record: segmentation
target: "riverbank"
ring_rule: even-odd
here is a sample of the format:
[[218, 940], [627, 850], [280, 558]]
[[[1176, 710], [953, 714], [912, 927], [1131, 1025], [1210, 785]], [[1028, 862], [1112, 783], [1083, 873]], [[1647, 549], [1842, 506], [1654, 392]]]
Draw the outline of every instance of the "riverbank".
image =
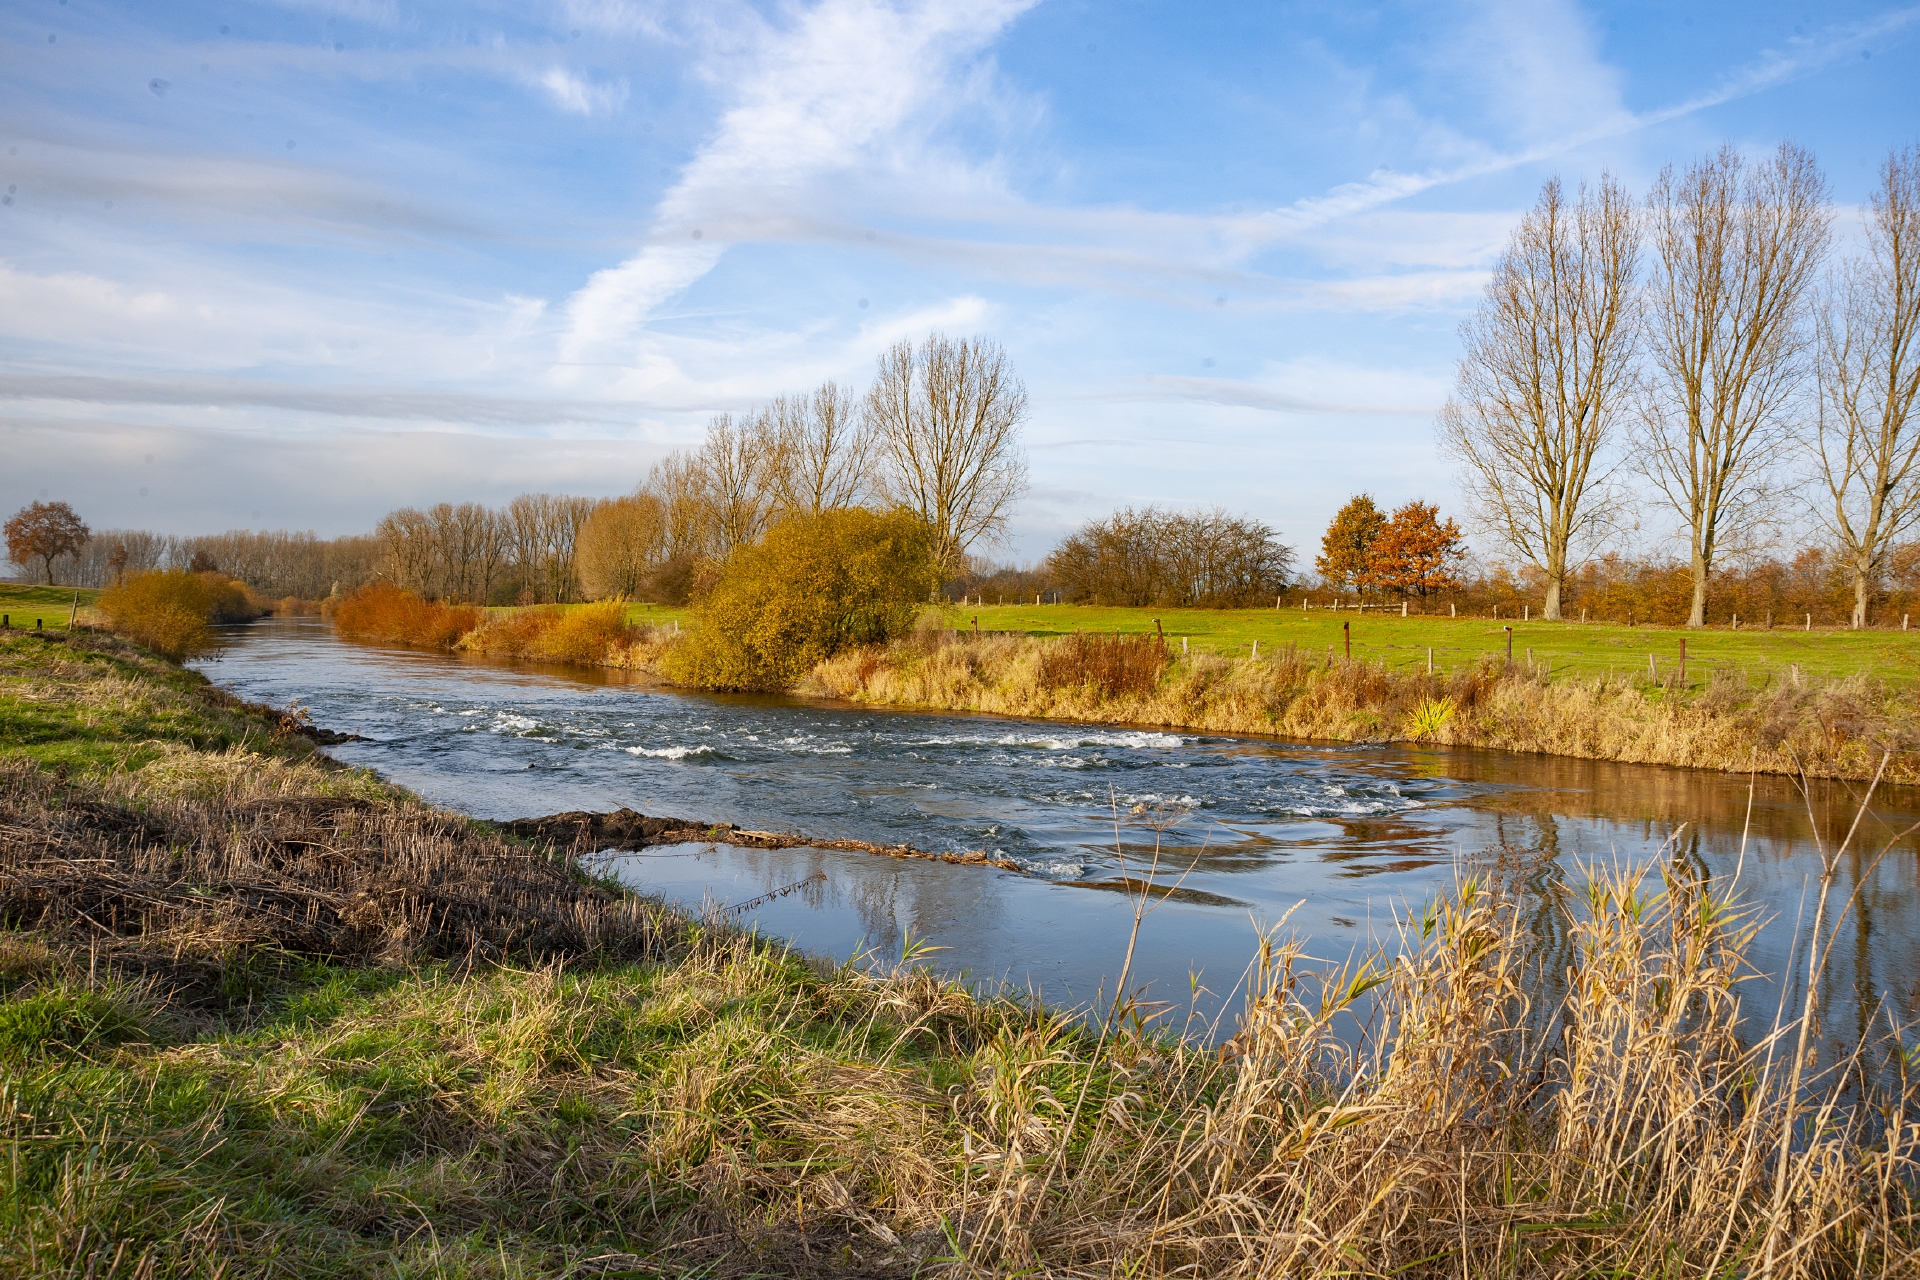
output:
[[1666, 674], [1557, 675], [1542, 663], [1483, 661], [1432, 673], [1294, 647], [1260, 653], [1181, 652], [1143, 636], [1132, 638], [1134, 672], [1107, 671], [1095, 637], [1046, 639], [961, 633], [841, 655], [814, 668], [799, 689], [870, 705], [996, 714], [1347, 742], [1415, 742], [1668, 766], [1848, 779], [1870, 779], [1884, 766], [1887, 781], [1920, 782], [1920, 701], [1912, 688], [1867, 676], [1755, 678], [1726, 667], [1683, 685], [1673, 669]]
[[[0, 637], [0, 1074], [3, 1078], [0, 1273], [65, 1276], [264, 1275], [644, 1276], [1057, 1274], [1718, 1275], [1775, 1257], [1774, 1275], [1893, 1275], [1920, 1262], [1916, 1097], [1884, 1098], [1884, 1133], [1832, 1111], [1779, 1162], [1832, 1081], [1796, 1095], [1785, 1063], [1737, 1042], [1737, 978], [1750, 920], [1678, 867], [1562, 905], [1578, 964], [1563, 1007], [1531, 1006], [1519, 887], [1495, 868], [1413, 921], [1402, 958], [1325, 975], [1281, 937], [1254, 968], [1246, 1011], [1224, 1053], [1187, 1048], [1129, 1008], [1103, 1026], [888, 966], [824, 965], [591, 880], [549, 846], [512, 840], [318, 754], [298, 717], [237, 703], [188, 673], [101, 637], [65, 643]], [[1348, 1012], [1367, 1001], [1373, 1035], [1355, 1044]]]
[[[1413, 742], [1666, 766], [1839, 779], [1920, 782], [1920, 699], [1908, 668], [1920, 669], [1920, 646], [1901, 633], [1681, 633], [1660, 629], [1522, 623], [1511, 663], [1504, 648], [1506, 632], [1482, 620], [1366, 618], [1360, 611], [1246, 611], [1149, 617], [1146, 612], [1050, 607], [925, 614], [913, 637], [841, 653], [805, 674], [793, 691], [874, 706], [1345, 742]], [[627, 670], [671, 684], [672, 654], [685, 635], [679, 622], [641, 621], [633, 606], [612, 603], [481, 613], [408, 600], [395, 591], [382, 608], [335, 617], [344, 634], [361, 638]], [[1124, 611], [1133, 632], [973, 630], [967, 622], [1047, 624], [1054, 628]], [[1199, 644], [1175, 628], [1215, 628]]]

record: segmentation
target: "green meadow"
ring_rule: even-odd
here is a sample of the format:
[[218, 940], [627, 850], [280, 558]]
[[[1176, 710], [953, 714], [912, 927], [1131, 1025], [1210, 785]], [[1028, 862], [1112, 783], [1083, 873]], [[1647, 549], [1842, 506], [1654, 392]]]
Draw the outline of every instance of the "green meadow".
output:
[[85, 611], [92, 607], [100, 593], [97, 589], [54, 586], [0, 584], [0, 613], [8, 616], [11, 627], [30, 629], [40, 626], [46, 628], [65, 628], [76, 601], [80, 610]]
[[1689, 673], [1730, 666], [1755, 677], [1797, 666], [1803, 674], [1836, 677], [1861, 673], [1898, 681], [1920, 680], [1920, 631], [1762, 628], [1684, 630], [1676, 628], [1480, 617], [1400, 616], [1398, 609], [1301, 609], [1296, 601], [1278, 610], [1155, 609], [1072, 605], [953, 607], [948, 614], [958, 628], [970, 629], [976, 618], [982, 632], [1010, 632], [1044, 636], [1081, 632], [1151, 634], [1158, 624], [1172, 643], [1226, 654], [1249, 652], [1256, 641], [1262, 654], [1291, 644], [1304, 651], [1344, 653], [1350, 639], [1352, 657], [1403, 669], [1423, 668], [1430, 658], [1437, 671], [1505, 658], [1510, 625], [1514, 662], [1544, 664], [1555, 674], [1645, 673], [1651, 655], [1663, 675], [1678, 659], [1684, 642]]

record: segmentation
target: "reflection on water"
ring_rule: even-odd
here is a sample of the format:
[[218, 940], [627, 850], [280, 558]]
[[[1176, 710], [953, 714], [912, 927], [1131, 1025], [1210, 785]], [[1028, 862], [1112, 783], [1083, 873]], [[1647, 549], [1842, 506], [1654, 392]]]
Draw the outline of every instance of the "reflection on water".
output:
[[[1844, 834], [1864, 785], [1816, 784], [1810, 801], [1784, 781], [1661, 768], [1476, 751], [1314, 745], [1154, 730], [868, 710], [788, 698], [699, 695], [661, 689], [608, 672], [543, 669], [341, 643], [317, 620], [280, 619], [235, 629], [207, 674], [251, 700], [307, 702], [319, 724], [368, 738], [330, 749], [340, 759], [374, 768], [432, 800], [489, 819], [612, 807], [934, 849], [985, 849], [1018, 862], [1027, 874], [819, 850], [656, 849], [616, 859], [618, 873], [643, 888], [683, 902], [739, 903], [824, 871], [826, 879], [756, 908], [745, 918], [810, 950], [844, 956], [864, 946], [897, 947], [904, 932], [948, 948], [935, 962], [1075, 1001], [1110, 990], [1126, 946], [1132, 904], [1113, 882], [1141, 874], [1157, 836], [1144, 822], [1170, 804], [1192, 812], [1161, 839], [1162, 879], [1184, 891], [1158, 904], [1143, 933], [1134, 973], [1155, 998], [1217, 1010], [1240, 978], [1260, 932], [1285, 915], [1326, 959], [1391, 936], [1394, 918], [1451, 886], [1486, 850], [1505, 850], [1538, 884], [1588, 865], [1642, 864], [1668, 845], [1708, 881], [1734, 875], [1771, 918], [1753, 955], [1766, 974], [1783, 974], [1820, 868], [1812, 837]], [[1920, 821], [1920, 793], [1883, 789], [1839, 871], [1840, 897], [1859, 892], [1823, 985], [1830, 1010], [1857, 1023], [1886, 1000], [1900, 1018], [1920, 1014], [1920, 836], [1895, 836]], [[1771, 1012], [1777, 990], [1761, 982], [1746, 997]]]

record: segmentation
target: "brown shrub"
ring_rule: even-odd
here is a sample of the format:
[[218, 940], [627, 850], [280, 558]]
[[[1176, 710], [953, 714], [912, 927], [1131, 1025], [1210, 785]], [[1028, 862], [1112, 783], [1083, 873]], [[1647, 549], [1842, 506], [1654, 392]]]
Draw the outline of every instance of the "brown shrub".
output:
[[99, 596], [98, 605], [118, 634], [176, 661], [208, 648], [211, 638], [210, 623], [215, 611], [215, 598], [206, 576], [179, 570], [157, 570], [131, 574]]
[[413, 593], [388, 583], [372, 583], [360, 588], [331, 605], [331, 621], [342, 634], [355, 638], [419, 647], [452, 650], [464, 635], [480, 626], [485, 616], [479, 608], [430, 602]]
[[1042, 687], [1051, 690], [1086, 685], [1097, 689], [1107, 697], [1150, 694], [1158, 685], [1170, 659], [1164, 641], [1156, 636], [1117, 634], [1105, 637], [1077, 632], [1054, 642], [1042, 652], [1037, 676]]

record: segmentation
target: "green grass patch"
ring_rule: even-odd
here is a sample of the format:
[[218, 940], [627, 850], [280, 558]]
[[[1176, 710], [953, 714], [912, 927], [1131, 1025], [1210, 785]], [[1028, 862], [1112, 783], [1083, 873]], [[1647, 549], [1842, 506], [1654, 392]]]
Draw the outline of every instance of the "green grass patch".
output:
[[1154, 634], [1156, 618], [1176, 650], [1184, 636], [1192, 649], [1245, 654], [1256, 640], [1265, 654], [1289, 644], [1310, 652], [1342, 654], [1350, 633], [1353, 657], [1404, 669], [1425, 668], [1429, 649], [1436, 669], [1450, 671], [1488, 659], [1504, 660], [1511, 625], [1514, 660], [1524, 664], [1528, 653], [1557, 674], [1644, 674], [1651, 654], [1663, 674], [1678, 662], [1680, 641], [1685, 640], [1690, 673], [1728, 667], [1757, 677], [1797, 666], [1805, 675], [1835, 677], [1864, 674], [1901, 683], [1920, 680], [1920, 631], [1764, 628], [1678, 628], [1474, 617], [1399, 616], [1398, 609], [1300, 609], [1297, 599], [1278, 610], [1143, 609], [1074, 605], [955, 607], [948, 614], [955, 626], [970, 629], [976, 616], [982, 631], [1056, 635], [1080, 632]]
[[0, 614], [7, 615], [10, 627], [29, 630], [39, 628], [64, 630], [76, 603], [83, 616], [94, 606], [100, 593], [98, 589], [34, 585], [0, 584]]

